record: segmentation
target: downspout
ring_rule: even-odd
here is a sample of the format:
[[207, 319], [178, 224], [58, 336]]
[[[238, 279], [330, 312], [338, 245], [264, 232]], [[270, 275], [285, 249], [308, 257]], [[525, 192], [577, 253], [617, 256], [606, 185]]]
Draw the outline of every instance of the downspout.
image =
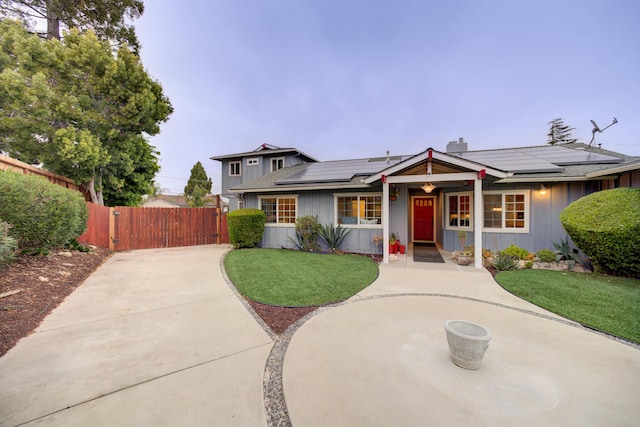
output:
[[383, 184], [382, 209], [383, 238], [383, 263], [385, 264], [389, 263], [389, 183], [388, 183], [385, 175], [381, 175], [381, 180]]
[[483, 237], [482, 226], [483, 221], [482, 200], [482, 180], [486, 174], [485, 170], [479, 171], [475, 180], [474, 181], [474, 267], [478, 269], [483, 269], [482, 244]]

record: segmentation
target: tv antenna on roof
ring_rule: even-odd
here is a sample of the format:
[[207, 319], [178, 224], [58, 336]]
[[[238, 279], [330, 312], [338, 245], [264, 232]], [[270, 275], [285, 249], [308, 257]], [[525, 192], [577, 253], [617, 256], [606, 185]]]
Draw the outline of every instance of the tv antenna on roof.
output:
[[612, 123], [602, 129], [600, 129], [594, 120], [590, 120], [594, 127], [592, 130], [592, 137], [588, 147], [590, 147], [594, 140], [596, 132], [602, 133], [605, 130], [618, 122], [616, 118], [614, 116]]

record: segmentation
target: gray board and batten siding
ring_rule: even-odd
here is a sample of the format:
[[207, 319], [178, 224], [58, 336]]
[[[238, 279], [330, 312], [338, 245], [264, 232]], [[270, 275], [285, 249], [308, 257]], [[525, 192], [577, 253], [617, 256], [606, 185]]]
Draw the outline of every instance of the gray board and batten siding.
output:
[[[275, 197], [298, 196], [298, 217], [309, 216], [317, 216], [319, 224], [334, 224], [335, 210], [335, 199], [334, 194], [355, 193], [361, 194], [369, 192], [381, 193], [382, 188], [364, 188], [340, 191], [332, 190], [322, 190], [302, 191], [294, 193], [277, 193], [267, 194], [261, 193], [260, 197]], [[375, 253], [381, 253], [382, 248], [378, 245], [377, 249], [373, 242], [373, 235], [382, 235], [382, 225], [361, 225], [355, 226], [343, 225], [351, 230], [341, 246], [341, 250], [348, 252], [368, 254]], [[262, 243], [262, 247], [275, 248], [292, 248], [295, 246], [289, 238], [295, 239], [295, 224], [266, 224]], [[245, 193], [245, 207], [250, 208], [260, 209], [258, 194]], [[327, 250], [326, 245], [319, 240], [322, 249]]]

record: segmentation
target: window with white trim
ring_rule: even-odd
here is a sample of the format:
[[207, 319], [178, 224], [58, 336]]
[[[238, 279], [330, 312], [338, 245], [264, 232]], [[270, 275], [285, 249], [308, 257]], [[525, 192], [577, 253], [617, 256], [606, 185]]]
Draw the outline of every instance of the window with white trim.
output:
[[489, 191], [483, 193], [484, 232], [503, 232], [507, 231], [516, 232], [529, 232], [529, 199], [530, 193], [527, 189], [526, 191]]
[[280, 196], [278, 197], [260, 197], [259, 199], [260, 209], [265, 212], [265, 224], [294, 224], [297, 217], [297, 196]]
[[271, 161], [271, 172], [277, 171], [278, 170], [284, 168], [285, 160], [284, 156], [279, 158], [272, 158]]
[[257, 158], [248, 158], [247, 161], [247, 165], [250, 166], [254, 166], [259, 164], [259, 159]]
[[382, 213], [382, 195], [378, 193], [368, 193], [366, 194], [335, 194], [335, 200], [337, 224], [350, 225], [381, 225]]
[[471, 192], [467, 192], [463, 193], [448, 193], [446, 201], [447, 202], [446, 211], [447, 218], [446, 227], [447, 229], [472, 230], [473, 226], [472, 211], [472, 204], [473, 198]]
[[229, 176], [241, 176], [241, 162], [239, 161], [233, 161], [229, 163]]

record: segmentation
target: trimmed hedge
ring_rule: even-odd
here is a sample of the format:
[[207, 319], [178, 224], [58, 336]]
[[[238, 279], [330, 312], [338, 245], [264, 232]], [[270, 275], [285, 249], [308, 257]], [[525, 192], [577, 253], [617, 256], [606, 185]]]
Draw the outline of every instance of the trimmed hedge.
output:
[[227, 220], [230, 242], [236, 248], [252, 248], [257, 247], [260, 243], [264, 234], [265, 214], [262, 210], [245, 208], [230, 212], [227, 216]]
[[635, 277], [640, 276], [640, 212], [640, 188], [618, 188], [593, 193], [575, 201], [565, 208], [560, 215], [560, 219], [565, 229], [573, 241], [590, 259], [598, 271], [623, 276]]
[[51, 183], [46, 179], [33, 175], [25, 175], [8, 171], [0, 172], [0, 219], [12, 225], [11, 233], [18, 241], [19, 248], [24, 252], [38, 253], [43, 252], [50, 248], [60, 247], [79, 237], [86, 229], [88, 214], [88, 210], [84, 199], [80, 193]]

